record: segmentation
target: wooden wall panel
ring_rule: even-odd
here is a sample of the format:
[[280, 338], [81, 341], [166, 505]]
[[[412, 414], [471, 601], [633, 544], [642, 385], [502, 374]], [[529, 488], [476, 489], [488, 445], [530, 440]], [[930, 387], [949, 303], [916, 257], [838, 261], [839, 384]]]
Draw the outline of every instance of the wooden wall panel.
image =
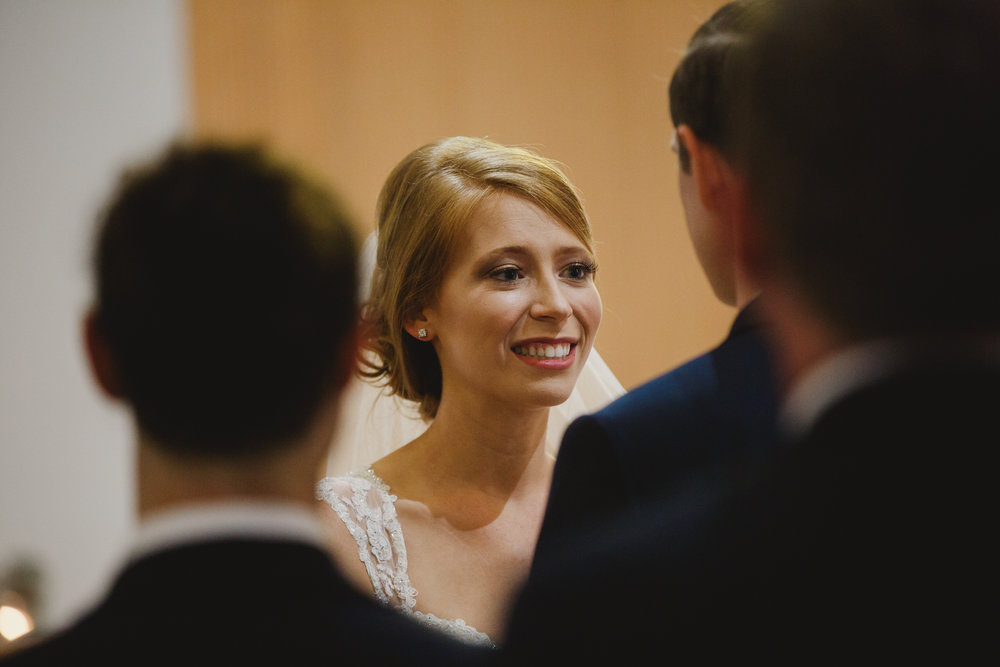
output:
[[734, 312], [716, 301], [689, 245], [677, 188], [677, 165], [668, 145], [671, 133], [665, 88], [678, 57], [695, 28], [722, 3], [715, 0], [188, 0], [194, 125], [197, 135], [264, 139], [326, 180], [346, 202], [363, 234], [372, 228], [376, 194], [392, 167], [409, 151], [431, 140], [450, 135], [486, 136], [504, 143], [527, 145], [563, 163], [584, 196], [598, 242], [599, 282], [606, 313], [596, 347], [628, 388], [710, 347], [724, 336]]

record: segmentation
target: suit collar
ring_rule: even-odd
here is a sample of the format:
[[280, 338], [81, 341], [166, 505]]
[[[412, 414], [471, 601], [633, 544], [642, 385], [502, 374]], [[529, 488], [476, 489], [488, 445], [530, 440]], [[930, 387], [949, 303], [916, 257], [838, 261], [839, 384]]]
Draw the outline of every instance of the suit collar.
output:
[[260, 538], [218, 536], [213, 538], [175, 544], [133, 559], [117, 572], [110, 589], [102, 604], [103, 609], [132, 610], [149, 608], [150, 600], [155, 600], [159, 613], [171, 614], [197, 600], [203, 608], [221, 609], [229, 605], [241, 605], [249, 595], [257, 600], [300, 597], [303, 605], [310, 596], [340, 597], [351, 588], [339, 573], [329, 552], [302, 541]]
[[303, 507], [289, 503], [232, 501], [230, 502], [200, 503], [156, 513], [141, 522], [136, 533], [130, 553], [130, 560], [140, 558], [150, 553], [181, 545], [221, 539], [259, 539], [300, 542], [323, 548], [327, 541], [326, 531], [317, 517]]
[[892, 378], [930, 373], [939, 373], [944, 369], [973, 369], [1000, 374], [1000, 351], [990, 340], [983, 346], [972, 345], [935, 348], [927, 348], [906, 339], [879, 339], [847, 348], [831, 355], [806, 374], [790, 388], [781, 408], [779, 419], [784, 432], [793, 438], [803, 436], [825, 414], [848, 396]]
[[765, 323], [759, 301], [759, 297], [755, 297], [737, 313], [728, 335], [730, 338], [763, 327]]

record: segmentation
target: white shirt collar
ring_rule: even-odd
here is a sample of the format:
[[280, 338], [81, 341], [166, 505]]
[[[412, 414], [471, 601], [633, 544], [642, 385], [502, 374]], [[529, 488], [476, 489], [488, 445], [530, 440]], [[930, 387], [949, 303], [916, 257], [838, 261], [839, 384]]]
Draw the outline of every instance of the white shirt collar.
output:
[[779, 416], [779, 425], [792, 437], [801, 436], [813, 426], [822, 414], [844, 396], [889, 374], [899, 367], [920, 359], [933, 358], [957, 360], [971, 360], [978, 364], [986, 364], [1000, 369], [1000, 338], [994, 337], [955, 339], [950, 346], [929, 346], [917, 340], [883, 339], [857, 345], [833, 354], [810, 371], [791, 387], [783, 403]]
[[176, 545], [221, 538], [247, 538], [304, 542], [325, 549], [328, 542], [327, 533], [320, 519], [304, 507], [293, 503], [264, 501], [233, 501], [195, 504], [155, 513], [140, 522], [128, 556], [133, 559]]
[[844, 396], [886, 374], [901, 361], [904, 356], [899, 344], [886, 341], [879, 341], [856, 346], [834, 354], [811, 370], [799, 381], [792, 386], [782, 405], [779, 417], [779, 424], [788, 435], [795, 437], [804, 434], [816, 421], [822, 413]]

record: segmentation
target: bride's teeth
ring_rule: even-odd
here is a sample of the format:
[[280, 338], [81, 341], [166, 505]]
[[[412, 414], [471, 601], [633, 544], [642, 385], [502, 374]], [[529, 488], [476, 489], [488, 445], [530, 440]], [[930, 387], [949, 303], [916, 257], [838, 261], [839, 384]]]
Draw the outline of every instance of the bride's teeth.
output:
[[571, 348], [571, 344], [558, 344], [554, 345], [541, 345], [515, 346], [513, 349], [515, 353], [524, 356], [529, 356], [540, 359], [565, 358], [569, 355]]

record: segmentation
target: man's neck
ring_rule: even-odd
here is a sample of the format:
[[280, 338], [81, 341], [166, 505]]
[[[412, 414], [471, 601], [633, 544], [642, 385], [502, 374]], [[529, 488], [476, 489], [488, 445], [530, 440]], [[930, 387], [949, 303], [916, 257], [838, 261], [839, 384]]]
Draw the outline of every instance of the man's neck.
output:
[[181, 456], [140, 434], [137, 459], [138, 497], [138, 511], [140, 519], [159, 511], [196, 503], [205, 503], [234, 500], [293, 503], [310, 508], [314, 502], [314, 487], [319, 469], [319, 462], [309, 455], [309, 448], [301, 445], [291, 445], [277, 454], [260, 455], [244, 460], [234, 460], [218, 457]]
[[734, 271], [734, 289], [735, 307], [740, 311], [760, 295], [762, 290], [760, 285], [749, 277], [746, 271], [742, 269], [739, 262], [735, 262]]

